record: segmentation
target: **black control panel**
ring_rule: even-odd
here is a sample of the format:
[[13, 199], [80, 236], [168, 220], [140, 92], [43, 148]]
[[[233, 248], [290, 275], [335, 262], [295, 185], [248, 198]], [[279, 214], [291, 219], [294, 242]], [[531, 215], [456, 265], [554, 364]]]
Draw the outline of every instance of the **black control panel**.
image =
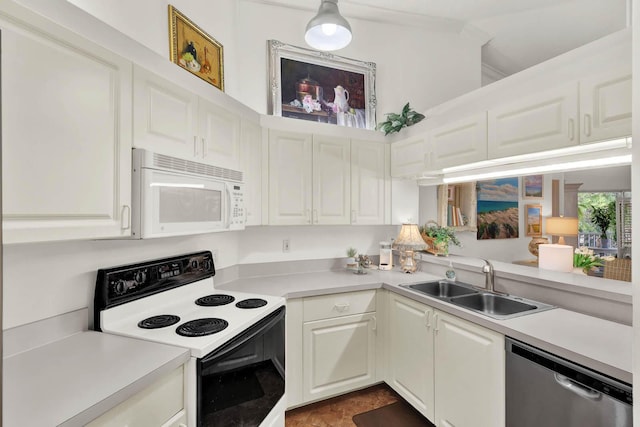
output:
[[99, 331], [99, 315], [102, 310], [160, 292], [168, 290], [216, 275], [211, 251], [205, 251], [174, 257], [98, 270], [94, 299], [94, 328]]

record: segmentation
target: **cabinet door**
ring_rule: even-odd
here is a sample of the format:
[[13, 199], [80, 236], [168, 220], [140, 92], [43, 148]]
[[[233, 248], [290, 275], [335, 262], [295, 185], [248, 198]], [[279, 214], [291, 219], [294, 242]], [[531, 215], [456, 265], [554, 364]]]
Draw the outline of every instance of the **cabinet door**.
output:
[[487, 114], [484, 112], [466, 119], [442, 126], [432, 130], [429, 135], [427, 170], [439, 170], [444, 168], [487, 160]]
[[198, 105], [198, 112], [199, 116], [198, 125], [198, 136], [201, 144], [200, 153], [202, 162], [216, 166], [234, 170], [238, 170], [240, 165], [240, 118], [236, 115], [210, 102], [200, 98]]
[[493, 159], [567, 147], [577, 145], [579, 138], [577, 114], [578, 103], [577, 96], [577, 83], [556, 88], [550, 91], [527, 98], [514, 103], [489, 110], [488, 115], [488, 158]]
[[350, 178], [350, 143], [349, 139], [323, 136], [313, 136], [313, 224], [350, 224], [350, 203], [351, 199]]
[[133, 146], [140, 148], [144, 148], [168, 155], [192, 160], [201, 161], [202, 147], [202, 141], [197, 138], [197, 117], [198, 97], [168, 81], [142, 68], [134, 66], [134, 137]]
[[630, 69], [616, 69], [604, 74], [580, 81], [580, 113], [581, 117], [580, 136], [580, 143], [596, 142], [619, 137], [625, 137], [631, 135], [632, 100], [632, 77]]
[[352, 140], [351, 145], [351, 223], [361, 225], [380, 225], [385, 224], [385, 208], [387, 201], [385, 190], [387, 181], [385, 171], [385, 144], [362, 141]]
[[419, 137], [393, 143], [391, 146], [391, 176], [395, 178], [398, 177], [409, 177], [418, 175], [424, 172], [426, 167], [425, 160], [427, 138], [426, 134]]
[[108, 51], [54, 25], [44, 25], [38, 33], [0, 20], [2, 31], [2, 121], [3, 217], [4, 243], [29, 242], [130, 236], [131, 162], [131, 63]]
[[356, 388], [372, 384], [375, 380], [376, 334], [376, 321], [374, 313], [361, 314], [305, 323], [303, 327], [304, 365], [304, 401], [310, 401], [352, 390]]
[[269, 208], [269, 225], [294, 225], [311, 224], [312, 183], [312, 138], [310, 134], [306, 134], [269, 130]]
[[245, 185], [244, 190], [244, 198], [246, 213], [246, 225], [262, 225], [262, 219], [262, 130], [259, 124], [244, 119], [241, 123], [241, 162]]
[[437, 393], [435, 410], [436, 426], [477, 427], [505, 427], [505, 361], [504, 336], [498, 333], [448, 314], [436, 311], [435, 334], [435, 388]]
[[396, 294], [390, 294], [389, 323], [389, 357], [388, 384], [416, 409], [430, 420], [434, 420], [434, 353], [432, 328], [433, 312], [432, 308]]

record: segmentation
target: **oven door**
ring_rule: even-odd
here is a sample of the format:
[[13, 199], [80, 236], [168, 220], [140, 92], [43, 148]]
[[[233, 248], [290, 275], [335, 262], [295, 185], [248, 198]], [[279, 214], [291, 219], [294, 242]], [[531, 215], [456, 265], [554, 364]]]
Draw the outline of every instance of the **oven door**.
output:
[[197, 362], [197, 425], [201, 427], [259, 426], [285, 393], [285, 307], [282, 307]]
[[141, 218], [142, 238], [181, 235], [203, 233], [226, 230], [229, 226], [229, 218], [230, 194], [224, 182], [200, 177], [196, 177], [149, 169], [143, 169], [141, 195]]

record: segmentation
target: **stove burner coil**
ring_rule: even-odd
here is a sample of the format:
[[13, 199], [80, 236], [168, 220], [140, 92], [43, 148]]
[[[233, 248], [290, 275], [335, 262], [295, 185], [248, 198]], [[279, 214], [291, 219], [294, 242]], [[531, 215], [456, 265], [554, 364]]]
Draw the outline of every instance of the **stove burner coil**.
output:
[[236, 302], [236, 307], [244, 309], [248, 309], [257, 308], [267, 305], [267, 301], [257, 298], [252, 298], [250, 299], [243, 300], [237, 303]]
[[170, 326], [179, 322], [180, 318], [179, 316], [167, 314], [153, 316], [143, 320], [138, 323], [138, 327], [145, 329], [156, 329]]
[[214, 306], [220, 306], [232, 303], [236, 299], [232, 296], [223, 294], [213, 294], [209, 295], [196, 299], [195, 303], [200, 306], [205, 306], [209, 307]]
[[222, 319], [216, 318], [203, 318], [185, 322], [176, 328], [176, 333], [182, 336], [189, 337], [197, 337], [209, 335], [217, 333], [223, 330], [228, 326], [228, 322]]

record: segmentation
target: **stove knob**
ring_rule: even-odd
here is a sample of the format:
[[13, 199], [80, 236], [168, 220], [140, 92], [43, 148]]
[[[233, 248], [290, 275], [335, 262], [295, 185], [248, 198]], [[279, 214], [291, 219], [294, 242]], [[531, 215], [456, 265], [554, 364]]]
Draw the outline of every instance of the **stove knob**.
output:
[[123, 280], [118, 280], [115, 285], [114, 288], [117, 294], [124, 294], [127, 290], [128, 288], [125, 281]]
[[144, 271], [137, 271], [134, 276], [134, 280], [139, 284], [141, 284], [145, 282], [146, 278], [146, 272]]

